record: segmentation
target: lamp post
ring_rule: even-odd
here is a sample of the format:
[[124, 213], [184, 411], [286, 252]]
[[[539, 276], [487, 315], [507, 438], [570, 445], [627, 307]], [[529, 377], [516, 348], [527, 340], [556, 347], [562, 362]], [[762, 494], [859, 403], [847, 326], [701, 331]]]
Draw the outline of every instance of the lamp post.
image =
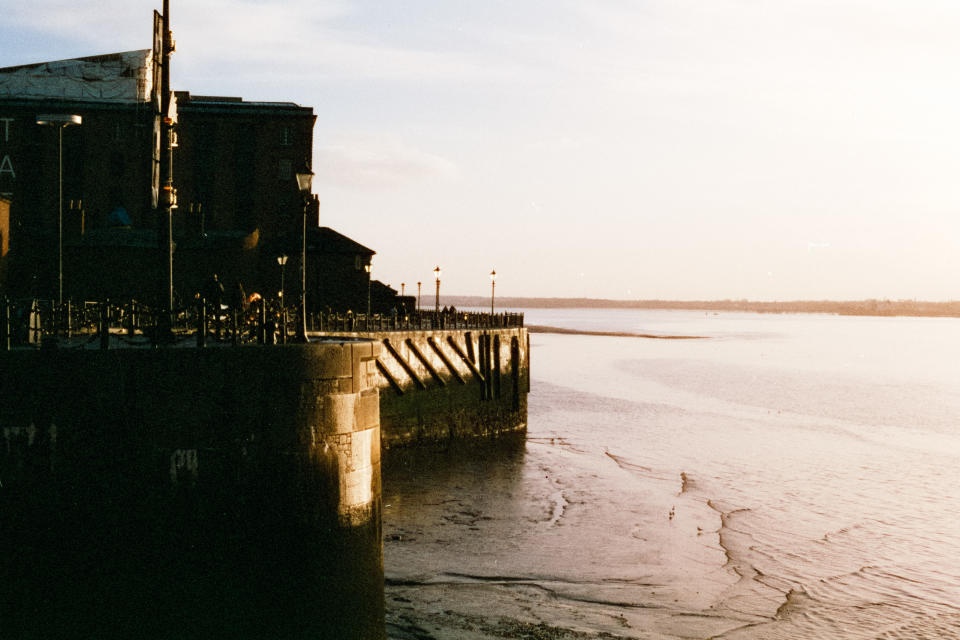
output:
[[368, 263], [364, 265], [364, 269], [367, 275], [368, 284], [367, 299], [367, 309], [366, 313], [369, 324], [369, 318], [371, 314], [371, 276], [372, 264]]
[[299, 308], [300, 306], [300, 317], [297, 328], [297, 339], [301, 342], [308, 342], [306, 324], [306, 260], [307, 210], [309, 205], [312, 188], [312, 181], [314, 174], [305, 162], [303, 168], [296, 175], [297, 184], [303, 200], [302, 223], [302, 237], [300, 267], [301, 275]]
[[441, 269], [437, 265], [433, 271], [435, 275], [436, 285], [435, 310], [435, 317], [439, 318], [439, 305], [440, 283]]
[[280, 297], [282, 306], [285, 306], [285, 266], [288, 260], [288, 256], [284, 254], [277, 257], [277, 262], [280, 266], [281, 279], [280, 288]]
[[493, 269], [490, 274], [491, 284], [491, 317], [494, 313], [494, 303], [495, 285], [496, 273]]
[[418, 314], [419, 314], [421, 307], [421, 288], [422, 282], [418, 281], [417, 284], [417, 310]]
[[285, 266], [288, 259], [287, 255], [283, 254], [277, 257], [277, 261], [280, 267], [280, 272], [281, 278], [279, 295], [281, 306], [280, 314], [281, 326], [281, 333], [280, 335], [281, 343], [285, 343], [287, 336], [287, 314], [285, 298]]
[[63, 159], [62, 144], [64, 128], [71, 125], [79, 125], [83, 122], [81, 115], [63, 114], [41, 114], [36, 117], [36, 124], [57, 127], [58, 131], [58, 260], [58, 305], [63, 305], [63, 230], [62, 226], [63, 218], [63, 190], [62, 186], [63, 180]]

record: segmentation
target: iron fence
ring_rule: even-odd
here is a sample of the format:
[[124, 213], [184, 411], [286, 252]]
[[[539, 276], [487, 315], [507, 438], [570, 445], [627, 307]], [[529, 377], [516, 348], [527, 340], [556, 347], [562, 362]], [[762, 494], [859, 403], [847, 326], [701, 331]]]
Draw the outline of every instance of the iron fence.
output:
[[354, 314], [330, 313], [308, 314], [308, 327], [313, 331], [334, 333], [445, 330], [508, 328], [523, 327], [523, 314], [506, 312], [497, 314], [466, 312], [441, 312], [437, 313], [433, 312], [422, 312], [410, 314]]
[[310, 337], [347, 333], [356, 334], [403, 331], [516, 328], [523, 327], [523, 313], [426, 312], [399, 314], [307, 313], [305, 324], [301, 325], [297, 307], [284, 307], [276, 300], [258, 300], [242, 307], [211, 304], [202, 299], [189, 306], [173, 309], [168, 323], [159, 322], [160, 316], [156, 310], [136, 300], [55, 304], [52, 300], [24, 299], [3, 299], [0, 311], [0, 350], [19, 348], [81, 348], [106, 349], [119, 347], [206, 346], [250, 344], [280, 344], [304, 339], [302, 326]]

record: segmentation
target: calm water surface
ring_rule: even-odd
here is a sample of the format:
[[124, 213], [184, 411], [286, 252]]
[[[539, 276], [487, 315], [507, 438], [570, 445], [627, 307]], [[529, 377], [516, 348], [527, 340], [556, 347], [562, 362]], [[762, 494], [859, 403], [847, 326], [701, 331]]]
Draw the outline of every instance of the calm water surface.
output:
[[385, 550], [390, 628], [393, 637], [474, 638], [520, 637], [534, 629], [548, 637], [707, 638], [960, 638], [960, 346], [959, 320], [620, 310], [529, 310], [526, 323], [585, 330], [708, 336], [694, 341], [555, 334], [532, 334], [532, 385], [527, 442], [459, 455], [395, 458], [385, 465]]

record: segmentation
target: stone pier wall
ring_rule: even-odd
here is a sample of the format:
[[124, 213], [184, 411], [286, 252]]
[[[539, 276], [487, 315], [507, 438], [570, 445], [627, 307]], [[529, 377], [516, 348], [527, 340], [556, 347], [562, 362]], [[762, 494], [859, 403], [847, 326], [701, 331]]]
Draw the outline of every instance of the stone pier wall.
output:
[[391, 447], [475, 437], [491, 437], [524, 432], [526, 427], [530, 364], [528, 332], [525, 328], [471, 330], [401, 331], [334, 334], [343, 337], [367, 338], [380, 342], [382, 348], [376, 363], [380, 393], [381, 433], [384, 446]]
[[378, 377], [381, 343], [359, 342], [238, 348], [92, 351], [49, 350], [0, 353], [0, 621], [3, 638], [384, 638]]

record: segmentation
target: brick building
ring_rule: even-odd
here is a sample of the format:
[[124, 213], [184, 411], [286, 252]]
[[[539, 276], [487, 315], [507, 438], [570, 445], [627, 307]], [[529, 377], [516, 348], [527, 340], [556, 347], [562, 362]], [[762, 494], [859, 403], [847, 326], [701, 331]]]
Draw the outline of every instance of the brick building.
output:
[[[56, 201], [62, 184], [63, 297], [68, 298], [134, 297], [150, 300], [163, 273], [157, 230], [165, 212], [157, 210], [160, 154], [156, 56], [153, 50], [143, 50], [0, 69], [0, 197], [9, 202], [0, 265], [2, 288], [10, 295], [56, 298], [61, 215]], [[280, 269], [275, 258], [286, 253], [287, 297], [298, 294], [303, 201], [294, 174], [311, 161], [314, 118], [313, 109], [286, 102], [247, 102], [235, 97], [198, 96], [179, 90], [176, 95], [176, 144], [172, 163], [178, 205], [173, 214], [174, 286], [177, 298], [185, 303], [214, 272], [228, 285], [240, 281], [246, 290], [274, 296], [280, 287]], [[316, 197], [308, 207], [307, 303], [312, 307], [357, 310], [366, 296], [366, 265], [374, 252], [329, 229], [320, 229]], [[82, 123], [61, 128], [36, 124], [43, 114], [78, 115]]]

